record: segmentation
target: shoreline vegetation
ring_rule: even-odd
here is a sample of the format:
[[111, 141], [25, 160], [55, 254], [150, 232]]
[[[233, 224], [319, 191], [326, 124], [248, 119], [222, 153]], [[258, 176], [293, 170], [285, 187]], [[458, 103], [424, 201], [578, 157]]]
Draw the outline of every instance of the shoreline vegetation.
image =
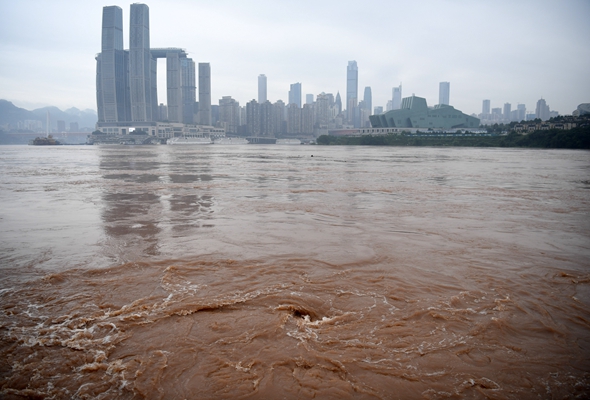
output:
[[447, 134], [422, 132], [414, 134], [408, 133], [381, 135], [347, 136], [336, 136], [322, 135], [315, 141], [319, 145], [360, 145], [383, 146], [420, 146], [443, 147], [447, 146], [468, 147], [492, 147], [537, 148], [590, 149], [590, 124], [568, 130], [555, 129], [539, 130], [526, 134], [521, 134], [514, 131], [507, 133], [501, 133], [489, 132], [485, 134], [461, 133]]

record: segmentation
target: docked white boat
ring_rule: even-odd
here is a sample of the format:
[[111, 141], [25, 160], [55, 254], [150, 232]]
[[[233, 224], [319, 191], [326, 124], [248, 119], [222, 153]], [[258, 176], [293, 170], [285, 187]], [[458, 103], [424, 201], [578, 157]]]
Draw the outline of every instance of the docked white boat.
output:
[[214, 140], [214, 144], [231, 145], [242, 145], [250, 143], [245, 138], [231, 137], [222, 137]]
[[277, 145], [301, 145], [301, 141], [298, 139], [277, 139], [276, 142]]
[[169, 145], [203, 145], [212, 144], [213, 142], [210, 137], [198, 136], [179, 136], [172, 138], [168, 139], [166, 143]]

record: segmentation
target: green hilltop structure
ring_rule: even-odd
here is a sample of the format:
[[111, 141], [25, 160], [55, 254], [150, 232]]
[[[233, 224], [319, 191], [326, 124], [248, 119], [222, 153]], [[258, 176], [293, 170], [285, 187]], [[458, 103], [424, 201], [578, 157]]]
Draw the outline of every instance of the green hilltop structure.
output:
[[373, 128], [418, 128], [440, 130], [447, 130], [471, 128], [478, 128], [480, 124], [480, 119], [465, 114], [451, 106], [442, 104], [429, 108], [425, 98], [413, 96], [402, 99], [401, 108], [396, 110], [391, 110], [383, 114], [370, 116], [370, 121]]

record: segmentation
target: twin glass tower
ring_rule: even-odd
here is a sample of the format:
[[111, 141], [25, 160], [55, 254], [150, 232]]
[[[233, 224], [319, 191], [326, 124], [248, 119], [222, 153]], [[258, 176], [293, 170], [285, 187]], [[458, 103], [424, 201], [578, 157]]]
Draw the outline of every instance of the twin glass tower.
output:
[[123, 49], [123, 24], [122, 9], [117, 6], [108, 6], [103, 8], [101, 53], [96, 56], [97, 66], [97, 91], [98, 127], [134, 127], [139, 128], [152, 126], [158, 121], [157, 58], [166, 58], [168, 122], [188, 124], [201, 123], [207, 125], [211, 125], [210, 65], [206, 63], [199, 63], [199, 120], [195, 121], [196, 86], [195, 63], [182, 48], [162, 48], [155, 49], [150, 47], [149, 10], [148, 5], [136, 3], [130, 7], [130, 25], [129, 50]]

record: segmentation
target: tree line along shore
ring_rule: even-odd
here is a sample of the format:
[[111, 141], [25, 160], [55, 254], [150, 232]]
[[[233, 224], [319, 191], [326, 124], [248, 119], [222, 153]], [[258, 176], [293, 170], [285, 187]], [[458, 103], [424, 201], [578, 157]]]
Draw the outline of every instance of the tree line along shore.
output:
[[382, 135], [340, 136], [321, 135], [315, 142], [319, 145], [362, 145], [385, 146], [427, 146], [494, 147], [546, 148], [581, 149], [590, 149], [590, 123], [569, 130], [555, 129], [539, 130], [526, 134], [520, 134], [513, 130], [508, 133], [494, 133], [494, 128], [489, 128], [487, 134], [456, 133], [452, 134], [418, 133], [414, 134], [408, 133]]

